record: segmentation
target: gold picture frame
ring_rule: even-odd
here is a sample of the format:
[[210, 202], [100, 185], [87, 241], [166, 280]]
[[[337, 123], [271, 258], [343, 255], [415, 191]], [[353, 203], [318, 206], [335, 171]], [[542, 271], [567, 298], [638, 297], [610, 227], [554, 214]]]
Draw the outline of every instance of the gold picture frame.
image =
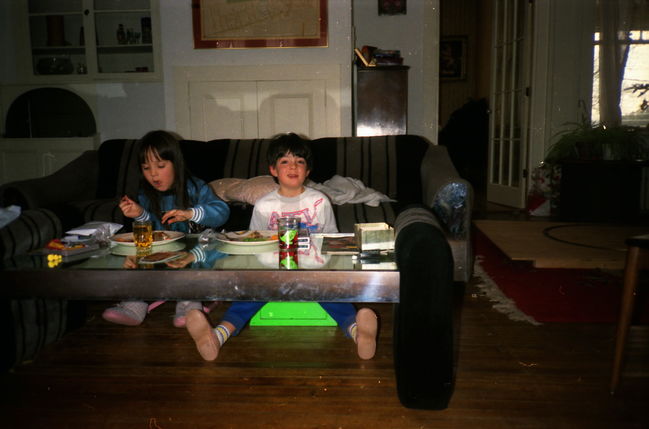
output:
[[327, 14], [327, 0], [285, 0], [273, 2], [261, 0], [234, 1], [230, 0], [192, 0], [192, 13], [194, 44], [195, 49], [281, 48], [286, 47], [328, 47], [327, 30], [328, 25]]
[[467, 56], [467, 36], [454, 36], [452, 37], [443, 37], [440, 42], [440, 63], [439, 67], [440, 79], [448, 81], [457, 80], [462, 80], [466, 79]]

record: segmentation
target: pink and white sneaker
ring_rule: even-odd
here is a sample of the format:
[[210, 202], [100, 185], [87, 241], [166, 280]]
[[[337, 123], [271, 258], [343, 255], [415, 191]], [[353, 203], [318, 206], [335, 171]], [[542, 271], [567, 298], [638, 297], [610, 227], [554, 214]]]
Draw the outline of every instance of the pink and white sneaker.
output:
[[148, 305], [146, 302], [140, 301], [123, 301], [118, 304], [105, 310], [102, 315], [103, 319], [110, 322], [128, 326], [137, 326], [141, 324], [147, 315]]

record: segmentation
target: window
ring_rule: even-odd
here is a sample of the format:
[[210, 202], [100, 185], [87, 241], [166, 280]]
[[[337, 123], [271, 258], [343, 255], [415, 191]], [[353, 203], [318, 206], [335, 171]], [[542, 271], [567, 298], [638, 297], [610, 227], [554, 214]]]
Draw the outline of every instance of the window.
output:
[[[628, 49], [624, 67], [622, 84], [621, 88], [620, 105], [623, 125], [642, 126], [649, 124], [649, 31], [629, 31], [628, 36]], [[591, 121], [596, 124], [600, 122], [599, 99], [599, 51], [600, 33], [596, 32], [594, 36], [594, 59]]]

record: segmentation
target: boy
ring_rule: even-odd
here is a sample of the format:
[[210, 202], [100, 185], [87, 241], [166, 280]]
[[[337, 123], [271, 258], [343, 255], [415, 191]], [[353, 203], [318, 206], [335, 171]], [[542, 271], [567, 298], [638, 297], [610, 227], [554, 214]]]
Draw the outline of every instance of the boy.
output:
[[[279, 188], [259, 199], [255, 205], [249, 228], [251, 230], [277, 230], [277, 218], [288, 215], [300, 216], [302, 226], [318, 232], [337, 232], [333, 210], [327, 197], [319, 191], [303, 186], [312, 168], [312, 154], [307, 142], [295, 134], [279, 135], [270, 143], [267, 154], [270, 173], [279, 184]], [[204, 313], [199, 310], [188, 311], [186, 326], [195, 343], [200, 354], [206, 360], [211, 361], [217, 358], [220, 348], [231, 335], [237, 335], [250, 318], [266, 303], [262, 302], [233, 302], [224, 315], [220, 324], [213, 329]], [[345, 334], [356, 342], [358, 356], [362, 359], [370, 359], [375, 355], [377, 330], [377, 316], [371, 309], [363, 308], [357, 312], [351, 303], [320, 303], [338, 324]]]

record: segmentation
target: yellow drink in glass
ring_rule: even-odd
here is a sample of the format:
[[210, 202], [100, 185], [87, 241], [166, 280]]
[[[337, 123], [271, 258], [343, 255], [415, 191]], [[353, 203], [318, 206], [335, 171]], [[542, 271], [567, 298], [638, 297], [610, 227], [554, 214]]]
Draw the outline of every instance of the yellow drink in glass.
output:
[[153, 234], [152, 225], [151, 221], [135, 221], [133, 224], [133, 237], [136, 248], [136, 254], [139, 256], [143, 256], [151, 253], [153, 240]]

